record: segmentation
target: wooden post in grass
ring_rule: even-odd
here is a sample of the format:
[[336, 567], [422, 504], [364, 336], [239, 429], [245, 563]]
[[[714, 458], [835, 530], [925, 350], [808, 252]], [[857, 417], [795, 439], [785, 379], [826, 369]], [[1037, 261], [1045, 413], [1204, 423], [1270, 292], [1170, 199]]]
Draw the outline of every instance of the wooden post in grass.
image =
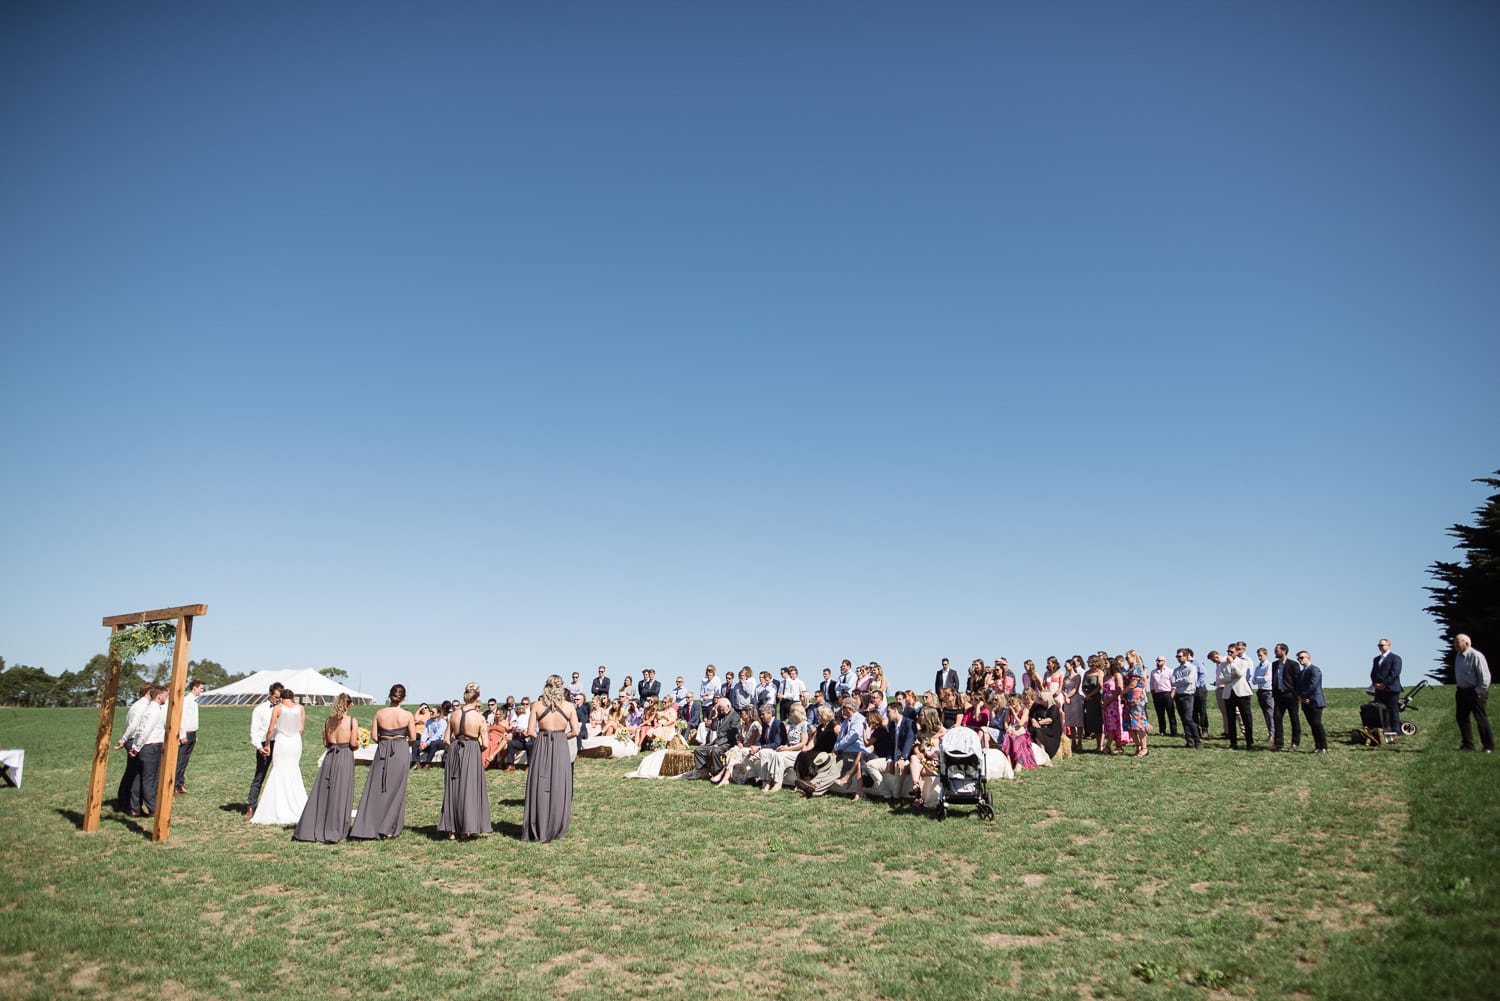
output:
[[[168, 707], [158, 781], [157, 804], [152, 840], [158, 842], [166, 840], [169, 834], [172, 797], [175, 790], [175, 769], [178, 753], [177, 734], [180, 726], [193, 619], [206, 613], [206, 605], [198, 604], [105, 617], [101, 623], [111, 629], [111, 635], [128, 626], [175, 619], [177, 628], [174, 643]], [[121, 666], [111, 650], [108, 668], [101, 691], [100, 718], [83, 822], [83, 830], [89, 832], [98, 830], [109, 753], [111, 748], [112, 726]]]

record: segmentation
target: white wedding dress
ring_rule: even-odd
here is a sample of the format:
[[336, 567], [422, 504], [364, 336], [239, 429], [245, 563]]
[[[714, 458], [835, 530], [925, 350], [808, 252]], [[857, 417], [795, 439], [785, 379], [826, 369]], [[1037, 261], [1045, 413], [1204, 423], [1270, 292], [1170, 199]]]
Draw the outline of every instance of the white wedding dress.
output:
[[303, 709], [299, 707], [283, 707], [277, 722], [269, 772], [251, 823], [255, 824], [276, 825], [294, 825], [300, 818], [308, 799], [301, 772]]

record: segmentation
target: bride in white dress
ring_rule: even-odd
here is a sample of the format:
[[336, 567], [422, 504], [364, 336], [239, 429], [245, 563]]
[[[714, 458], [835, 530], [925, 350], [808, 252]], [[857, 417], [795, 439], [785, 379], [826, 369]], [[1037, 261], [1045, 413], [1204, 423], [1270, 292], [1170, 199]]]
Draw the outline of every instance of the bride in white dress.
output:
[[274, 709], [268, 731], [268, 740], [272, 741], [270, 770], [251, 824], [290, 825], [297, 823], [307, 802], [307, 796], [300, 768], [302, 748], [302, 734], [305, 723], [305, 711], [294, 702], [294, 692], [283, 690], [283, 702]]

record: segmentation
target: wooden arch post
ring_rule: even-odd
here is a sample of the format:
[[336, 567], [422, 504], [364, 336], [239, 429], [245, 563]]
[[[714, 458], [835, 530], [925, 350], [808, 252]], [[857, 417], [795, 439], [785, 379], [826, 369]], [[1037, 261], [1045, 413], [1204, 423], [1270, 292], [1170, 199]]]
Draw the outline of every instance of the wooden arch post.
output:
[[[161, 761], [158, 777], [157, 805], [152, 840], [158, 842], [166, 840], [169, 834], [178, 747], [176, 736], [180, 727], [193, 621], [195, 617], [206, 614], [206, 605], [199, 604], [105, 617], [101, 624], [111, 629], [111, 637], [125, 627], [152, 622], [176, 620], [168, 705]], [[108, 668], [101, 691], [100, 715], [82, 829], [86, 832], [96, 831], [99, 825], [108, 760], [112, 744], [113, 718], [122, 666], [116, 658], [111, 644]]]

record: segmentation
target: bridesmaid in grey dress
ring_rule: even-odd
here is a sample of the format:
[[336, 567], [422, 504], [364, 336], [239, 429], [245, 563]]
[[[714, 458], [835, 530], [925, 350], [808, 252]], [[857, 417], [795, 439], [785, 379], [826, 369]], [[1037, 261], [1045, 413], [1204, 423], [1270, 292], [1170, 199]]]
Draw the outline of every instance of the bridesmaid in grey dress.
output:
[[471, 683], [466, 686], [463, 703], [450, 714], [448, 721], [449, 745], [445, 752], [444, 798], [438, 825], [439, 832], [448, 834], [450, 840], [459, 837], [491, 833], [490, 809], [485, 776], [484, 747], [487, 731], [483, 713], [479, 707], [480, 692], [478, 684]]
[[352, 701], [346, 693], [340, 693], [335, 700], [332, 712], [323, 725], [323, 740], [326, 750], [310, 795], [293, 832], [293, 840], [329, 843], [339, 843], [348, 835], [353, 802], [354, 774], [353, 752], [360, 744], [358, 721], [347, 713]]
[[358, 839], [394, 838], [404, 829], [404, 810], [410, 764], [410, 745], [415, 741], [418, 730], [415, 717], [401, 706], [406, 694], [405, 686], [397, 684], [391, 687], [387, 705], [376, 713], [374, 719], [376, 749], [350, 837]]
[[532, 708], [527, 735], [534, 739], [528, 762], [522, 840], [546, 842], [562, 837], [569, 828], [573, 786], [573, 768], [568, 748], [579, 732], [575, 709], [566, 695], [561, 677], [555, 674], [548, 677], [542, 694]]

